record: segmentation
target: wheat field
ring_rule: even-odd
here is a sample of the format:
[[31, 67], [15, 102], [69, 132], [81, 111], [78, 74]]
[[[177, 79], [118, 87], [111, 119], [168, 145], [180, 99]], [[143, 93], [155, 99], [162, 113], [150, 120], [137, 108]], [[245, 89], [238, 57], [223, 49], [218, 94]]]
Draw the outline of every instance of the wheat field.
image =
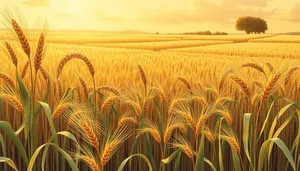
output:
[[300, 164], [300, 57], [300, 46], [297, 36], [264, 35], [194, 36], [173, 35], [131, 34], [69, 33], [53, 32], [41, 30], [32, 32], [22, 28], [21, 22], [12, 19], [8, 21], [10, 30], [2, 33], [1, 41], [0, 96], [0, 141], [1, 147], [0, 170], [44, 170], [48, 171], [69, 170], [91, 170], [96, 171], [113, 170], [148, 170], [152, 171], [215, 170], [222, 171], [237, 170], [300, 170]]

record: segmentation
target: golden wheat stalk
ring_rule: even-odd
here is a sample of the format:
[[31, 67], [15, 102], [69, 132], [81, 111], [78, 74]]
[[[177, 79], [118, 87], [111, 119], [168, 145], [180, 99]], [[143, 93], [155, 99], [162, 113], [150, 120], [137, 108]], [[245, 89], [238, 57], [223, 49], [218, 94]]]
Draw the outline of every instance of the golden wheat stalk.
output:
[[183, 113], [182, 116], [193, 131], [195, 131], [196, 127], [195, 122], [194, 124], [194, 120], [191, 114], [189, 113]]
[[181, 77], [177, 77], [177, 79], [181, 81], [189, 90], [191, 90], [191, 86], [187, 80], [185, 78]]
[[60, 99], [63, 95], [63, 88], [60, 80], [57, 80], [57, 85], [58, 95]]
[[81, 127], [86, 134], [88, 138], [90, 143], [95, 149], [99, 149], [99, 142], [97, 137], [95, 133], [92, 128], [91, 128], [87, 122], [83, 121], [81, 121], [80, 124]]
[[257, 94], [253, 96], [252, 101], [251, 100], [252, 107], [254, 107], [261, 96], [261, 94]]
[[219, 98], [215, 101], [214, 106], [223, 105], [224, 102], [228, 101], [232, 101], [234, 100], [228, 97], [221, 97]]
[[162, 91], [164, 90], [159, 89], [157, 92], [158, 95], [161, 101], [165, 101], [167, 98], [164, 92]]
[[15, 88], [15, 85], [12, 79], [4, 73], [1, 73], [0, 71], [0, 79], [4, 80], [6, 84], [7, 83], [11, 88]]
[[170, 105], [169, 107], [168, 114], [169, 115], [171, 115], [175, 110], [176, 106], [178, 103], [187, 101], [187, 99], [183, 98], [179, 98], [174, 100], [173, 100]]
[[201, 105], [208, 105], [208, 104], [204, 98], [199, 96], [194, 96], [192, 99]]
[[196, 133], [196, 137], [198, 137], [202, 132], [205, 122], [207, 118], [205, 115], [201, 115], [198, 121], [195, 133]]
[[111, 106], [113, 102], [117, 99], [117, 96], [112, 96], [108, 98], [103, 102], [103, 103], [101, 107], [101, 111], [107, 110], [106, 109], [110, 106]]
[[284, 82], [285, 85], [287, 85], [290, 79], [290, 78], [293, 74], [293, 73], [299, 69], [300, 69], [300, 67], [294, 67], [290, 69], [289, 70], [286, 75]]
[[269, 96], [275, 88], [276, 87], [279, 80], [281, 76], [281, 75], [282, 74], [278, 73], [274, 75], [267, 83], [265, 87], [261, 96], [261, 101], [262, 101], [269, 97]]
[[[167, 144], [173, 132], [177, 127], [178, 129], [178, 126], [176, 125], [172, 125], [168, 127], [167, 128], [164, 135], [164, 143]], [[181, 128], [180, 126], [179, 128]]]
[[111, 92], [117, 96], [118, 96], [122, 93], [117, 89], [109, 86], [102, 86], [96, 89], [99, 91], [103, 90]]
[[100, 171], [100, 170], [97, 164], [94, 159], [91, 158], [87, 156], [81, 156], [82, 160], [83, 160], [89, 165], [92, 170], [93, 171]]
[[69, 109], [70, 106], [67, 104], [62, 104], [58, 106], [54, 111], [52, 115], [52, 120], [55, 120], [61, 116], [61, 115], [65, 110]]
[[285, 94], [285, 90], [283, 86], [281, 85], [278, 86], [278, 90], [280, 94], [280, 95], [284, 96]]
[[183, 145], [178, 148], [181, 148], [186, 155], [191, 159], [193, 160], [193, 151], [190, 146], [186, 145]]
[[212, 88], [207, 88], [204, 90], [208, 93], [211, 93], [214, 97], [218, 97], [218, 94], [217, 90], [216, 90]]
[[17, 67], [18, 63], [18, 60], [16, 55], [13, 49], [9, 43], [7, 42], [5, 42], [5, 44], [6, 48], [10, 55], [12, 61], [15, 66]]
[[38, 44], [35, 57], [34, 61], [34, 65], [36, 73], [37, 73], [41, 66], [43, 54], [44, 48], [45, 38], [43, 33], [42, 32], [39, 38]]
[[115, 150], [119, 144], [119, 141], [117, 140], [115, 140], [105, 145], [105, 147], [101, 157], [101, 164], [103, 168], [108, 162], [112, 154]]
[[57, 68], [56, 73], [58, 79], [63, 69], [67, 62], [73, 59], [79, 59], [83, 61], [84, 61], [87, 66], [92, 77], [94, 77], [95, 71], [93, 66], [90, 60], [85, 56], [79, 53], [74, 53], [70, 54], [64, 57], [60, 62]]
[[265, 72], [263, 68], [259, 65], [255, 63], [247, 63], [245, 64], [244, 65], [243, 63], [242, 68], [248, 67], [258, 70], [260, 72], [264, 73], [265, 75]]
[[226, 122], [230, 125], [232, 125], [232, 118], [229, 112], [227, 112], [222, 110], [217, 111], [225, 118]]
[[145, 127], [144, 132], [149, 132], [150, 134], [150, 136], [151, 134], [153, 138], [159, 143], [161, 143], [161, 138], [160, 134], [157, 129], [151, 128], [146, 128]]
[[143, 109], [144, 113], [148, 113], [148, 108], [150, 101], [152, 98], [146, 98], [143, 105]]
[[104, 148], [103, 148], [101, 157], [100, 158], [101, 164], [103, 169], [108, 162], [114, 153], [124, 141], [125, 141], [132, 135], [132, 131], [129, 127], [125, 125], [126, 126], [118, 128], [112, 135], [111, 133], [111, 135], [105, 144]]
[[12, 18], [12, 22], [11, 20], [13, 28], [15, 31], [18, 37], [22, 47], [25, 53], [29, 58], [30, 56], [31, 51], [29, 43], [23, 31], [17, 22], [13, 19]]
[[134, 110], [138, 118], [140, 118], [142, 115], [140, 105], [135, 102], [130, 102], [130, 104]]
[[122, 127], [131, 123], [135, 123], [133, 124], [137, 123], [136, 119], [133, 117], [122, 117], [118, 123], [118, 128]]
[[234, 70], [232, 68], [224, 72], [222, 76], [221, 77], [219, 84], [219, 88], [218, 86], [219, 90], [219, 91], [223, 89], [225, 86], [225, 82], [228, 77], [228, 75]]
[[6, 94], [0, 94], [0, 98], [1, 98], [8, 101], [8, 102], [12, 104], [17, 111], [22, 112], [23, 112], [23, 106], [21, 102], [20, 103], [19, 99], [12, 95]]
[[178, 127], [180, 131], [183, 135], [186, 135], [187, 134], [187, 130], [188, 130], [186, 126], [182, 125], [183, 126]]
[[89, 96], [87, 85], [83, 78], [81, 77], [79, 77], [79, 79], [81, 86], [82, 87], [85, 99], [88, 99], [88, 94]]
[[233, 149], [240, 155], [240, 147], [236, 139], [232, 137], [228, 136], [221, 136], [221, 138], [228, 142]]
[[194, 157], [192, 148], [190, 146], [182, 136], [178, 137], [177, 137], [175, 141], [175, 142], [169, 144], [169, 146], [170, 146], [174, 148], [178, 148], [182, 150], [191, 160], [193, 160], [193, 156]]
[[244, 93], [249, 99], [250, 96], [250, 91], [248, 86], [245, 81], [240, 78], [236, 76], [233, 76], [232, 74], [231, 79], [238, 84]]
[[25, 64], [22, 70], [21, 75], [22, 80], [26, 75], [28, 68], [30, 64], [30, 63], [29, 59]]
[[47, 81], [48, 79], [48, 75], [46, 71], [43, 66], [40, 66], [39, 71], [41, 72], [42, 76], [44, 79], [45, 80]]
[[203, 134], [204, 132], [205, 137], [209, 140], [210, 143], [213, 143], [215, 139], [214, 135], [206, 125], [204, 128]]
[[219, 90], [222, 90], [225, 84], [226, 78], [227, 80], [227, 76], [222, 76], [220, 81], [219, 84]]
[[146, 88], [147, 82], [147, 78], [145, 73], [141, 65], [138, 65], [138, 69], [142, 79], [144, 85]]
[[263, 88], [263, 84], [259, 81], [258, 80], [254, 80], [253, 82], [257, 87], [262, 88]]
[[266, 64], [270, 71], [272, 72], [274, 69], [272, 65], [270, 63], [266, 62]]

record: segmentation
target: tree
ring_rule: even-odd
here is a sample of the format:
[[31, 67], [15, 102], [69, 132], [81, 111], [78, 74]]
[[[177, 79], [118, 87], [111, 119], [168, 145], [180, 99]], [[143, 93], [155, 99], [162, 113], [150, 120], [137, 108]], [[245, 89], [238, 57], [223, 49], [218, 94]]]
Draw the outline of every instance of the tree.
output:
[[247, 34], [251, 34], [253, 33], [257, 34], [264, 33], [268, 30], [267, 22], [264, 20], [260, 18], [256, 17], [247, 16], [245, 17], [240, 17], [236, 22], [236, 29], [241, 31], [245, 31]]

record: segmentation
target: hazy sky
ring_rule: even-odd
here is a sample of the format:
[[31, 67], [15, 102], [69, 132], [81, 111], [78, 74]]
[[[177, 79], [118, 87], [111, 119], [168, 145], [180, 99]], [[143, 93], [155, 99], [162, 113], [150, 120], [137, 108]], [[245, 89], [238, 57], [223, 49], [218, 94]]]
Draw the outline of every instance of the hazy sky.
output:
[[[154, 32], [177, 32], [207, 30], [216, 31], [236, 32], [235, 27], [235, 22], [238, 17], [248, 15], [264, 18], [268, 23], [270, 32], [300, 31], [300, 0], [0, 0], [0, 8], [16, 6], [20, 8], [23, 15], [25, 15], [30, 24], [40, 17], [47, 18], [51, 29], [112, 30], [128, 30], [126, 29]], [[0, 27], [4, 27], [1, 23]]]

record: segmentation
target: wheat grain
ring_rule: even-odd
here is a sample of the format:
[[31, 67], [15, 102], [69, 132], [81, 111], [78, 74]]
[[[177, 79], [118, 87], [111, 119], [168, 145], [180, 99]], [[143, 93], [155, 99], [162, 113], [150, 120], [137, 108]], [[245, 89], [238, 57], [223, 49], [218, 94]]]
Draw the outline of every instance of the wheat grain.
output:
[[1, 73], [0, 71], [0, 79], [4, 80], [11, 88], [15, 88], [15, 85], [12, 79], [4, 73]]
[[84, 131], [85, 132], [89, 139], [90, 144], [96, 149], [99, 149], [99, 142], [97, 137], [95, 133], [92, 128], [91, 128], [87, 122], [83, 121], [82, 120], [80, 124], [81, 126], [81, 127]]
[[136, 123], [137, 122], [135, 118], [131, 117], [123, 117], [118, 123], [118, 128], [120, 128], [126, 125], [127, 124], [132, 123]]
[[225, 139], [236, 152], [240, 155], [240, 147], [235, 138], [230, 137], [228, 136], [224, 136], [223, 139]]
[[86, 83], [82, 77], [79, 77], [79, 79], [81, 86], [82, 87], [85, 99], [88, 99], [88, 94], [89, 96], [88, 89]]
[[99, 167], [98, 166], [94, 159], [91, 158], [87, 156], [82, 156], [81, 158], [91, 167], [92, 171], [100, 171]]
[[106, 144], [102, 155], [101, 158], [101, 165], [104, 167], [108, 162], [113, 152], [117, 147], [119, 144], [120, 143], [116, 140], [115, 140], [111, 142], [107, 144]]
[[6, 48], [10, 55], [12, 61], [15, 66], [17, 67], [18, 63], [18, 60], [14, 51], [11, 46], [8, 42], [5, 42], [5, 44]]
[[138, 65], [138, 69], [142, 79], [144, 85], [146, 88], [147, 82], [147, 78], [145, 73], [142, 67], [140, 66], [142, 65]]
[[177, 77], [179, 81], [180, 80], [189, 90], [191, 90], [191, 86], [187, 80], [185, 78], [181, 77]]
[[12, 18], [12, 22], [11, 20], [13, 28], [15, 31], [18, 37], [22, 47], [25, 53], [29, 58], [30, 56], [31, 51], [29, 43], [23, 31], [17, 22], [13, 19]]
[[247, 97], [250, 97], [250, 91], [248, 87], [248, 86], [245, 81], [244, 81], [240, 78], [236, 76], [231, 76], [231, 79], [237, 83], [240, 87], [244, 93]]
[[118, 96], [122, 93], [117, 89], [109, 86], [102, 86], [96, 89], [99, 91], [103, 90], [111, 92], [117, 96]]
[[117, 96], [113, 96], [108, 98], [103, 102], [103, 103], [101, 107], [102, 112], [103, 111], [107, 109], [117, 98]]
[[40, 66], [39, 72], [40, 71], [42, 75], [42, 77], [45, 78], [43, 79], [47, 81], [48, 79], [48, 75], [44, 68], [42, 67], [44, 66]]
[[22, 70], [21, 75], [22, 80], [26, 75], [28, 68], [30, 64], [30, 63], [29, 59], [25, 64]]
[[57, 83], [58, 95], [60, 99], [63, 95], [63, 88], [60, 80], [57, 80]]
[[268, 82], [265, 87], [261, 96], [261, 101], [262, 101], [269, 97], [269, 96], [277, 85], [276, 85], [278, 82], [281, 76], [281, 75], [282, 74], [278, 73], [274, 75]]
[[0, 94], [0, 98], [4, 99], [11, 103], [12, 105], [13, 103], [13, 105], [17, 111], [22, 112], [23, 112], [23, 106], [21, 102], [15, 97], [11, 95], [6, 94], [2, 94], [1, 96]]
[[45, 34], [41, 33], [38, 43], [38, 44], [35, 57], [34, 61], [34, 65], [36, 73], [37, 73], [41, 66], [43, 54], [44, 49], [44, 45], [45, 41], [44, 35]]

